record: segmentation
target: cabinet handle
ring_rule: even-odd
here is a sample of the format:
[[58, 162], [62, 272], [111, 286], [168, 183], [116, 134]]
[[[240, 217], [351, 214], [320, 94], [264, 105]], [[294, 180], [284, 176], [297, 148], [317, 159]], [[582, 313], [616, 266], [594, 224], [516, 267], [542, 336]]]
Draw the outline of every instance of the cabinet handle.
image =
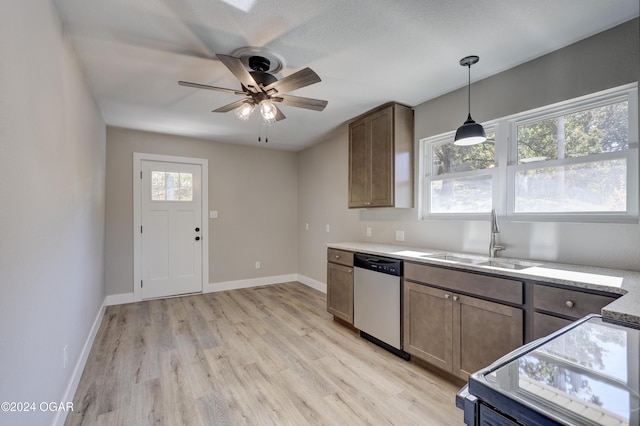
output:
[[340, 259], [341, 256], [339, 255], [335, 255], [336, 260], [337, 259]]
[[448, 294], [444, 294], [444, 298], [447, 299], [451, 298], [450, 297], [450, 295]]
[[569, 308], [573, 308], [575, 304], [573, 301], [569, 300], [568, 299], [565, 303], [565, 305]]
[[351, 274], [353, 271], [353, 269], [350, 269], [347, 271]]
[[453, 299], [454, 301], [458, 301], [459, 300], [459, 296], [455, 296], [454, 294]]

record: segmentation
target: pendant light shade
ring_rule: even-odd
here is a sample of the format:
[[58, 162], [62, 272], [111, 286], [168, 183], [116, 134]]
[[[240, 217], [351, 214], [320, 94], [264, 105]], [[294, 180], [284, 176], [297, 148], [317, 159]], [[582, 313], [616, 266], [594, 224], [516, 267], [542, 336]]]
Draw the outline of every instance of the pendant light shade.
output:
[[466, 146], [478, 144], [486, 141], [486, 135], [483, 126], [477, 123], [473, 120], [469, 114], [467, 119], [462, 126], [457, 129], [454, 141], [454, 144], [460, 146]]
[[466, 121], [457, 129], [453, 144], [460, 146], [468, 146], [478, 144], [486, 141], [486, 134], [483, 126], [475, 122], [470, 115], [470, 70], [471, 66], [479, 61], [479, 56], [469, 56], [460, 60], [460, 66], [467, 66], [469, 70], [468, 73], [469, 78], [468, 83], [468, 116]]

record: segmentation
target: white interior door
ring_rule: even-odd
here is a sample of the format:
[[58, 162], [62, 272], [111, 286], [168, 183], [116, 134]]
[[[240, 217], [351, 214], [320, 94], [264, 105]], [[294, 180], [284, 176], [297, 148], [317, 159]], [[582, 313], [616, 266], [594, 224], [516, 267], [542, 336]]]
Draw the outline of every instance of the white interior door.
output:
[[141, 164], [141, 249], [141, 298], [146, 299], [202, 292], [202, 262], [202, 174], [201, 165], [143, 160]]

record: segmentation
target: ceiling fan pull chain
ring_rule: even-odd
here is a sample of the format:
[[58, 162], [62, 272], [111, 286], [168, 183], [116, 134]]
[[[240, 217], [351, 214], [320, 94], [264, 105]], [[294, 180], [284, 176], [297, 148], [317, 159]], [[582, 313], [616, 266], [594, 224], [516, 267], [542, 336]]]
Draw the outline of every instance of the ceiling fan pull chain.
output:
[[260, 144], [261, 140], [261, 125], [259, 120], [258, 122], [258, 141]]

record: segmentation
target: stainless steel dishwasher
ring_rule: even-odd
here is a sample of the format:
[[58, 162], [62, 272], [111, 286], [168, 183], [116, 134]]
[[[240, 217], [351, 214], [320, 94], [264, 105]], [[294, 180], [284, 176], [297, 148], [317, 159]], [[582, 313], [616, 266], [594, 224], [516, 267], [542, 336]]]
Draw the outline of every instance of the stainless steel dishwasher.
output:
[[401, 320], [401, 280], [403, 263], [401, 260], [360, 253], [355, 253], [354, 258], [354, 326], [359, 329], [362, 337], [380, 346], [405, 359], [409, 359], [409, 354], [403, 351]]

